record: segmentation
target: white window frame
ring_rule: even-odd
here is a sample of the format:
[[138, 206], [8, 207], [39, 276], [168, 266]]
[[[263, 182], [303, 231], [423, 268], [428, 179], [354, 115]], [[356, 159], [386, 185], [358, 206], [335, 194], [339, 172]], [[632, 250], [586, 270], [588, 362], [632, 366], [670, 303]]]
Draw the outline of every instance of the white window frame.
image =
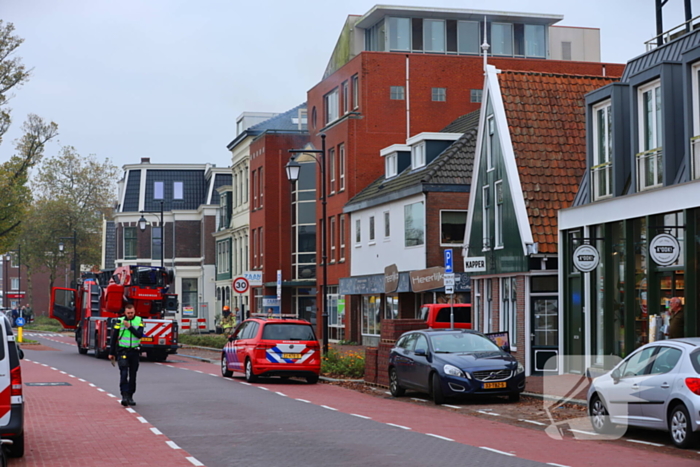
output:
[[164, 182], [162, 181], [154, 181], [153, 184], [153, 199], [156, 200], [163, 200], [164, 198]]
[[350, 107], [349, 94], [349, 86], [348, 81], [344, 81], [341, 86], [342, 92], [343, 111], [343, 115], [347, 114], [350, 110], [349, 105]]
[[10, 289], [14, 291], [19, 291], [20, 286], [20, 282], [19, 278], [13, 277], [12, 279], [11, 277], [11, 282]]
[[502, 180], [499, 180], [494, 183], [494, 198], [495, 220], [495, 249], [500, 249], [504, 247], [503, 240], [503, 203]]
[[370, 215], [369, 220], [369, 244], [375, 244], [375, 217]]
[[690, 141], [691, 145], [691, 161], [690, 159], [691, 169], [690, 173], [693, 180], [700, 179], [700, 62], [699, 62], [692, 66], [692, 81], [693, 125], [693, 136]]
[[494, 115], [487, 116], [486, 125], [486, 148], [487, 170], [488, 171], [494, 170], [493, 151], [493, 141], [495, 137], [495, 120]]
[[[509, 343], [512, 350], [517, 350], [517, 280], [515, 276], [501, 278], [499, 282], [500, 290], [499, 331], [504, 332], [508, 331], [509, 337]], [[506, 286], [508, 289], [508, 293], [506, 293]]]
[[345, 215], [340, 213], [339, 218], [339, 246], [340, 250], [339, 255], [339, 262], [345, 262]]
[[415, 169], [423, 167], [426, 165], [426, 142], [422, 142], [412, 146], [411, 150], [412, 162], [412, 169]]
[[405, 100], [405, 87], [403, 86], [390, 86], [390, 100]]
[[[592, 107], [593, 119], [593, 139], [592, 143], [593, 149], [593, 167], [591, 167], [591, 188], [594, 200], [604, 199], [612, 196], [612, 166], [613, 162], [612, 153], [612, 109], [611, 100], [608, 99]], [[603, 124], [603, 134], [601, 135], [600, 121], [599, 116], [602, 111], [604, 115]], [[600, 192], [600, 179], [605, 183], [603, 194]], [[603, 153], [600, 152], [601, 138], [604, 149]]]
[[356, 219], [355, 222], [355, 246], [360, 248], [361, 244], [361, 219]]
[[359, 107], [359, 79], [358, 75], [354, 75], [351, 79], [352, 85], [352, 94], [353, 110], [358, 109]]
[[[639, 87], [637, 95], [638, 103], [638, 122], [639, 144], [639, 151], [636, 158], [637, 179], [639, 190], [641, 191], [662, 186], [663, 182], [663, 122], [654, 121], [651, 144], [647, 145], [645, 135], [645, 127], [646, 121], [644, 111], [644, 95], [649, 92], [652, 92], [652, 102], [655, 102], [657, 97], [660, 101], [661, 120], [663, 117], [663, 100], [660, 94], [661, 90], [661, 80], [657, 79], [647, 84]], [[648, 167], [651, 167], [651, 171], [653, 183], [646, 183], [646, 176]], [[662, 167], [662, 171], [659, 173], [659, 163]]]
[[329, 232], [330, 236], [329, 240], [330, 248], [330, 263], [336, 263], [336, 220], [335, 216], [331, 216], [329, 224]]
[[328, 148], [329, 170], [329, 180], [330, 194], [334, 194], [336, 191], [336, 152], [335, 148]]
[[446, 102], [446, 88], [442, 87], [433, 87], [435, 88], [431, 88], [431, 98], [433, 102]]
[[482, 188], [482, 251], [486, 251], [490, 250], [490, 221], [489, 217], [490, 201], [490, 186], [485, 184]]
[[325, 118], [325, 124], [327, 125], [339, 118], [339, 92], [338, 88], [336, 88], [324, 96]]
[[397, 175], [397, 153], [393, 153], [385, 156], [385, 176], [387, 179], [393, 177]]
[[340, 143], [338, 147], [338, 169], [339, 175], [338, 188], [338, 192], [341, 192], [345, 190], [345, 147], [344, 143]]

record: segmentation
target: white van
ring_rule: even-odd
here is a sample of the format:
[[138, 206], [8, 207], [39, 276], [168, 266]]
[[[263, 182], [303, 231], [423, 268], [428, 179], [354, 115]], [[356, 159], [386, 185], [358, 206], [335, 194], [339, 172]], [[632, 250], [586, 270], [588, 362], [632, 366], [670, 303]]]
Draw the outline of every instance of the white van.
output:
[[3, 441], [3, 445], [9, 457], [22, 457], [24, 453], [24, 404], [20, 360], [24, 354], [17, 344], [9, 319], [4, 313], [0, 313], [0, 437]]

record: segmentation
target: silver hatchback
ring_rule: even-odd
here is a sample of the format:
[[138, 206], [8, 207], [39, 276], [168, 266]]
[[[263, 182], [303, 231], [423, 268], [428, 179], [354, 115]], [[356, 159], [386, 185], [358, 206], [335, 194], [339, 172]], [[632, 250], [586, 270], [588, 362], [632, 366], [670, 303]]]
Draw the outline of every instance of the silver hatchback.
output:
[[680, 338], [649, 343], [641, 347], [618, 364], [609, 372], [593, 380], [587, 396], [589, 414], [594, 430], [600, 433], [623, 433], [626, 426], [649, 428], [669, 431], [674, 444], [683, 449], [697, 444], [700, 428], [700, 338]]

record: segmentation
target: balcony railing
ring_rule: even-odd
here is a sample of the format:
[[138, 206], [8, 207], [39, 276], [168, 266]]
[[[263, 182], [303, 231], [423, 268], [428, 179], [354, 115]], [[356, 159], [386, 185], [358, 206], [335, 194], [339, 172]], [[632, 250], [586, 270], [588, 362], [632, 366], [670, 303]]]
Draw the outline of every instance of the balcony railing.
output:
[[690, 31], [694, 30], [700, 21], [700, 15], [693, 18], [678, 25], [671, 29], [660, 34], [645, 42], [646, 50], [648, 52], [658, 47], [658, 38], [661, 37], [663, 45], [685, 34], [690, 24]]
[[690, 173], [693, 180], [700, 179], [700, 135], [691, 138], [691, 164]]
[[637, 176], [639, 191], [658, 187], [663, 185], [663, 151], [661, 147], [649, 150], [636, 154]]
[[592, 191], [594, 200], [599, 200], [612, 196], [612, 162], [608, 161], [595, 166], [591, 168]]

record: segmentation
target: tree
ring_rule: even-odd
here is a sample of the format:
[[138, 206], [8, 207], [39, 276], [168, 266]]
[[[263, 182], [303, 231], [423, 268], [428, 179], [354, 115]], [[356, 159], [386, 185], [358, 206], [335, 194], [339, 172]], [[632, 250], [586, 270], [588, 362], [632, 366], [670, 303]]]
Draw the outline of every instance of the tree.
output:
[[12, 57], [17, 48], [23, 43], [23, 39], [13, 35], [14, 27], [13, 23], [5, 23], [0, 19], [0, 143], [2, 142], [2, 138], [9, 128], [11, 123], [10, 110], [5, 108], [9, 99], [8, 92], [14, 88], [21, 85], [29, 79], [30, 71], [25, 68], [19, 57]]

